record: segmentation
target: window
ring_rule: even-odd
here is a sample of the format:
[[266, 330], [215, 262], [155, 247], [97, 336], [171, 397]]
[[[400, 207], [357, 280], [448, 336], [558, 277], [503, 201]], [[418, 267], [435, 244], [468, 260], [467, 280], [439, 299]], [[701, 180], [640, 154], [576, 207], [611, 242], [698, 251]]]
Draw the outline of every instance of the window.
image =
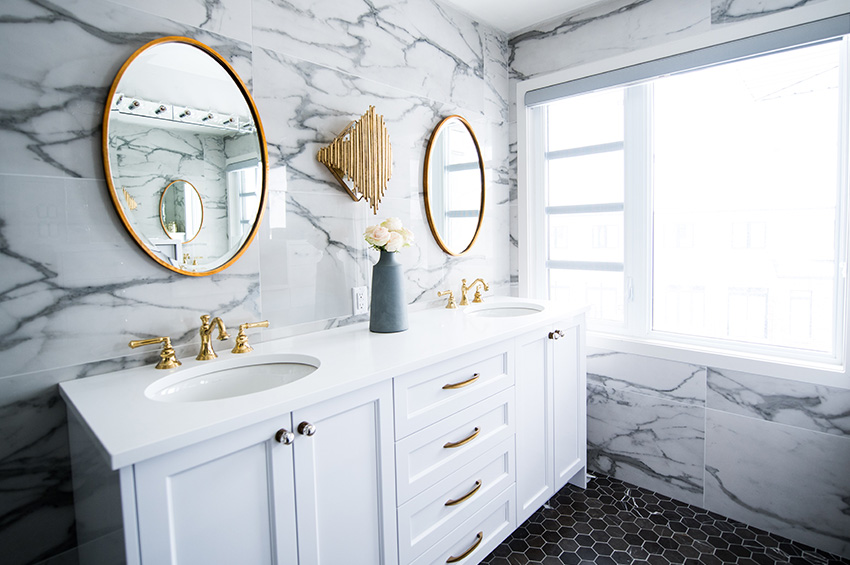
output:
[[530, 294], [589, 307], [589, 329], [636, 338], [819, 363], [843, 363], [848, 157], [848, 35], [728, 59], [603, 88], [593, 86], [612, 79], [589, 78], [590, 91], [565, 83], [526, 94], [528, 125], [530, 214], [544, 225], [528, 231], [536, 249], [529, 264]]

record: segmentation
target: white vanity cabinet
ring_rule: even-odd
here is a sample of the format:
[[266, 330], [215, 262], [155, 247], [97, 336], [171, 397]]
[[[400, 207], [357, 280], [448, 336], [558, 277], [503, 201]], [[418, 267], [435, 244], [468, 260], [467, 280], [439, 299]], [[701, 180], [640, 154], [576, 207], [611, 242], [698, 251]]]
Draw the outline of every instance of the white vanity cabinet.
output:
[[391, 383], [384, 382], [238, 431], [136, 464], [134, 469], [141, 564], [284, 564], [347, 565], [353, 562], [390, 565], [396, 563], [395, 512]]
[[525, 520], [570, 480], [581, 487], [585, 487], [586, 441], [586, 383], [584, 341], [584, 320], [583, 316], [573, 319], [567, 319], [551, 327], [532, 332], [516, 339], [516, 418], [517, 500], [518, 524]]

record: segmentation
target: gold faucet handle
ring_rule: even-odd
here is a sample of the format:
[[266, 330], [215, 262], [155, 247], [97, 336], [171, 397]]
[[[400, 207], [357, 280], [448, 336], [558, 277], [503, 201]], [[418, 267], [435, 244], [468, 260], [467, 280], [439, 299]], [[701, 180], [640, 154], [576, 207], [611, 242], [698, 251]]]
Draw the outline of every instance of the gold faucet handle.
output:
[[457, 309], [457, 304], [454, 298], [453, 293], [450, 289], [445, 291], [441, 291], [437, 293], [438, 297], [441, 297], [447, 294], [449, 296], [447, 304], [445, 308], [448, 309]]
[[244, 323], [238, 326], [239, 331], [236, 340], [236, 344], [231, 352], [236, 354], [247, 353], [253, 350], [249, 343], [245, 332], [247, 329], [263, 327], [269, 327], [269, 323], [267, 319], [266, 321], [260, 321], [262, 322]]
[[[476, 282], [480, 282], [480, 285], [476, 287], [476, 291], [472, 303], [483, 303], [481, 292], [482, 285], [484, 291], [489, 291], [489, 287], [486, 282], [479, 278]], [[474, 286], [477, 283], [473, 283]]]
[[176, 354], [172, 346], [169, 336], [138, 340], [133, 340], [128, 343], [129, 347], [134, 349], [141, 346], [162, 343], [163, 345], [160, 354], [160, 360], [155, 367], [157, 369], [173, 369], [183, 364], [176, 358]]

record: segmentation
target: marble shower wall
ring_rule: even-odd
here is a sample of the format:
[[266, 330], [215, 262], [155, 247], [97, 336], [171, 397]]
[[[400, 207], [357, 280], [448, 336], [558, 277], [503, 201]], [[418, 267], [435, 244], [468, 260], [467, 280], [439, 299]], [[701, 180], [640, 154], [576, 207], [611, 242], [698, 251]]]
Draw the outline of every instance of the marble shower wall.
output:
[[[459, 287], [461, 277], [484, 276], [494, 294], [510, 293], [507, 40], [504, 35], [432, 0], [362, 2], [358, 0], [200, 0], [195, 2], [108, 0], [6, 0], [0, 4], [0, 148], [0, 486], [0, 542], [4, 563], [73, 562], [75, 533], [64, 407], [57, 394], [55, 383], [149, 362], [156, 352], [130, 353], [125, 343], [132, 338], [171, 335], [180, 355], [194, 355], [200, 314], [221, 315], [228, 324], [269, 318], [272, 328], [257, 339], [350, 322], [350, 287], [369, 284], [375, 253], [367, 250], [361, 232], [375, 220], [365, 203], [353, 203], [315, 158], [316, 151], [372, 105], [385, 116], [393, 145], [394, 171], [377, 219], [398, 215], [417, 236], [416, 246], [403, 252], [409, 302], [423, 304], [436, 299], [436, 290]], [[181, 277], [159, 267], [137, 249], [113, 211], [101, 165], [100, 123], [108, 89], [123, 61], [148, 40], [167, 35], [189, 36], [212, 46], [234, 66], [255, 96], [268, 140], [271, 165], [269, 205], [258, 238], [232, 268], [211, 277]], [[441, 117], [454, 113], [463, 114], [474, 126], [485, 157], [488, 199], [483, 232], [470, 255], [454, 259], [442, 253], [429, 235], [422, 202], [421, 173], [427, 139]]]
[[[745, 374], [615, 352], [595, 351], [588, 359], [588, 458], [590, 468], [834, 553], [850, 557], [850, 391], [764, 376]], [[813, 18], [809, 5], [831, 5], [846, 13], [849, 6], [828, 0], [803, 1], [791, 0], [750, 1], [746, 0], [612, 0], [528, 29], [509, 40], [511, 88], [510, 112], [511, 162], [516, 164], [516, 81], [687, 38], [712, 34], [744, 21], [792, 10], [789, 18], [802, 23]], [[517, 253], [516, 178], [512, 180], [511, 241]]]

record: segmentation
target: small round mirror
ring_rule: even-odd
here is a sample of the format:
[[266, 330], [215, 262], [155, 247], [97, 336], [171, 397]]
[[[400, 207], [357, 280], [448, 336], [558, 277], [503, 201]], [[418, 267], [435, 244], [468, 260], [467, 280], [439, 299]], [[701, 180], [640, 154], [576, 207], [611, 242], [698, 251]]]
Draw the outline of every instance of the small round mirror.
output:
[[201, 276], [219, 272], [234, 263], [248, 247], [259, 229], [267, 193], [267, 148], [257, 108], [236, 71], [214, 49], [187, 37], [166, 37], [148, 43], [134, 53], [117, 74], [108, 97], [103, 126], [104, 167], [113, 203], [128, 232], [142, 249], [159, 264], [183, 275]]
[[203, 218], [204, 214], [203, 203], [199, 192], [192, 184], [184, 180], [177, 180], [170, 183], [163, 191], [160, 201], [159, 213], [161, 225], [167, 236], [171, 239], [186, 243], [193, 241], [198, 235], [203, 225]]
[[426, 152], [423, 177], [424, 187], [425, 209], [432, 233], [439, 246], [450, 255], [461, 255], [472, 247], [479, 233], [483, 219], [485, 200], [484, 164], [479, 145], [471, 125], [462, 116], [452, 115], [442, 120], [433, 131]]

